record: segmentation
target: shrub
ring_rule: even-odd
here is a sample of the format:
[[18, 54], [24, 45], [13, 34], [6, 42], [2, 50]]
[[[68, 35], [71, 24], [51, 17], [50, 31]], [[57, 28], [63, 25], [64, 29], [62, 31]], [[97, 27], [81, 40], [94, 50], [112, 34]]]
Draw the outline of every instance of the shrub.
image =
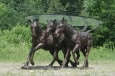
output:
[[29, 43], [31, 39], [29, 27], [27, 27], [18, 25], [16, 26], [10, 30], [8, 30], [0, 31], [0, 35], [1, 35], [0, 39], [5, 42], [11, 43], [18, 44], [22, 42]]

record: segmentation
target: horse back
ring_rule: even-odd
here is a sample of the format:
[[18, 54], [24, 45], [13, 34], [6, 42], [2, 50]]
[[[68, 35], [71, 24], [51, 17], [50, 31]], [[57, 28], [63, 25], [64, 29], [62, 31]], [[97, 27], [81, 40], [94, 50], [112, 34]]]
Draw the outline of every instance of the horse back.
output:
[[91, 47], [92, 43], [92, 37], [90, 33], [84, 32], [80, 32], [80, 36], [81, 46], [85, 46], [90, 45]]

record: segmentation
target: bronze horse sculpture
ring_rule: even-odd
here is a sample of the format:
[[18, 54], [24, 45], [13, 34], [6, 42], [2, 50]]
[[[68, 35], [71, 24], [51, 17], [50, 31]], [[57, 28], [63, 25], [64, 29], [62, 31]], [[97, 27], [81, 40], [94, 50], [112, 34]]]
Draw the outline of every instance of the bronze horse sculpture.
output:
[[[61, 34], [60, 35], [57, 39], [54, 34], [57, 24], [58, 23], [56, 19], [55, 20], [51, 21], [53, 20], [47, 21], [48, 23], [47, 24], [46, 33], [51, 33], [53, 36], [55, 42], [62, 47], [63, 55], [64, 53], [64, 59], [66, 57], [67, 45], [66, 46], [67, 41], [63, 33]], [[65, 63], [66, 67], [69, 61], [73, 67], [76, 67], [76, 64], [71, 61], [70, 58], [71, 54], [70, 53], [67, 59], [67, 63]], [[76, 53], [77, 55], [77, 59], [79, 59], [80, 55], [78, 50]], [[79, 64], [79, 61], [76, 63]]]
[[30, 24], [30, 28], [32, 35], [32, 46], [30, 51], [28, 55], [27, 61], [23, 67], [22, 65], [22, 68], [26, 68], [30, 62], [33, 66], [34, 65], [34, 61], [33, 60], [34, 54], [36, 50], [41, 48], [45, 50], [49, 50], [50, 54], [54, 57], [53, 61], [48, 65], [51, 66], [52, 66], [55, 61], [57, 61], [61, 67], [63, 61], [58, 58], [59, 46], [57, 46], [57, 50], [54, 51], [54, 44], [52, 35], [48, 35], [44, 32], [42, 30], [39, 26], [38, 19], [36, 19], [32, 21], [30, 20], [29, 19]]
[[83, 68], [88, 67], [88, 57], [90, 49], [92, 45], [92, 37], [90, 33], [88, 32], [79, 32], [71, 28], [67, 23], [64, 18], [63, 16], [63, 19], [59, 22], [58, 22], [54, 35], [55, 33], [56, 38], [57, 37], [62, 33], [64, 33], [64, 34], [68, 41], [68, 48], [66, 55], [67, 57], [65, 57], [64, 64], [63, 65], [64, 67], [67, 60], [68, 54], [70, 53], [70, 47], [69, 46], [72, 46], [72, 53], [75, 63], [79, 62], [78, 61], [75, 55], [75, 52], [79, 50], [77, 49], [81, 49], [82, 52], [85, 58], [84, 61]]

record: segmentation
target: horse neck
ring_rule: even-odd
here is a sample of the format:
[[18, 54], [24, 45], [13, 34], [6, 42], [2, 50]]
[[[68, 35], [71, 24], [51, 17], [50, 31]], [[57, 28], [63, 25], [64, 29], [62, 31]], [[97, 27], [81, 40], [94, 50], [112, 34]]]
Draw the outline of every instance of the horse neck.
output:
[[41, 35], [43, 33], [42, 29], [38, 26], [36, 32], [37, 35]]
[[51, 32], [52, 34], [53, 35], [56, 29], [56, 27], [55, 26]]
[[64, 33], [67, 38], [72, 38], [72, 36], [73, 36], [75, 31], [71, 28], [69, 26], [65, 25], [65, 28]]

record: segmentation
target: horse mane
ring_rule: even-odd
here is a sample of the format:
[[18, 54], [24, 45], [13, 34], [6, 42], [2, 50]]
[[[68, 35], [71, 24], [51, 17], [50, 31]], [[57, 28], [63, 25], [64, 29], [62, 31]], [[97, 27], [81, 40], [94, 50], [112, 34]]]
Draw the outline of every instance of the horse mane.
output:
[[43, 32], [39, 24], [39, 19], [33, 19], [33, 22], [36, 22], [37, 26], [37, 30], [36, 31], [40, 34]]
[[76, 30], [73, 26], [67, 23], [67, 19], [66, 19], [63, 17], [61, 21], [61, 22], [65, 24], [70, 28]]
[[70, 28], [76, 31], [76, 29], [71, 25], [66, 22], [68, 21], [64, 21], [64, 24]]

